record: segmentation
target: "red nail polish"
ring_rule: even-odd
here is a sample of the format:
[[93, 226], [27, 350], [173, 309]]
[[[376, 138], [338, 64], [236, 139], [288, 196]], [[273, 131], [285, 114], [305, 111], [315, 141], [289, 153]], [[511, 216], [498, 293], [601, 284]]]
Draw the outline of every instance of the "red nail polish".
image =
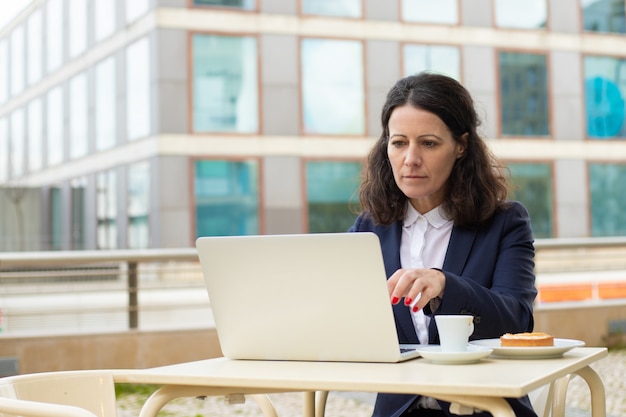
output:
[[419, 311], [419, 308], [416, 304], [414, 307], [413, 305], [412, 311], [415, 312]]
[[412, 298], [410, 298], [406, 297], [404, 302], [405, 304], [405, 305], [409, 306], [412, 302], [413, 301]]
[[392, 304], [397, 304], [399, 300], [399, 298], [395, 296], [391, 298], [393, 299], [391, 300]]

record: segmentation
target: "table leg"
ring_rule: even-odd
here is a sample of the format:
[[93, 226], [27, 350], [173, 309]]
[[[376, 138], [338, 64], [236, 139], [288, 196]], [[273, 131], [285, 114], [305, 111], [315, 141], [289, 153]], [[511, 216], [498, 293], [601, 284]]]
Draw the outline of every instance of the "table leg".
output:
[[456, 395], [444, 396], [446, 395], [436, 395], [437, 399], [452, 403], [458, 403], [464, 406], [474, 407], [474, 408], [490, 412], [493, 417], [515, 417], [515, 414], [509, 404], [504, 398], [498, 397], [482, 397], [478, 396]]
[[303, 417], [315, 417], [316, 409], [316, 392], [312, 391], [304, 392], [303, 411]]
[[592, 417], [606, 417], [606, 398], [604, 385], [599, 375], [589, 366], [587, 366], [575, 372], [575, 373], [583, 378], [586, 382], [590, 389]]

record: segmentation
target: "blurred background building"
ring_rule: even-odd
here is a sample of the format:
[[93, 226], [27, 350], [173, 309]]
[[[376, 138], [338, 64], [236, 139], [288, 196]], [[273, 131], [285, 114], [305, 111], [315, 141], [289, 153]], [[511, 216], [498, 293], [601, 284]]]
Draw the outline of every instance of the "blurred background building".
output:
[[460, 80], [473, 94], [483, 121], [482, 132], [493, 150], [511, 169], [515, 197], [528, 206], [537, 238], [626, 236], [626, 127], [625, 122], [626, 70], [625, 3], [618, 0], [36, 0], [0, 31], [0, 251], [189, 247], [202, 235], [344, 232], [352, 223], [358, 202], [356, 191], [364, 158], [381, 129], [379, 113], [387, 91], [399, 77], [425, 70], [443, 72]]

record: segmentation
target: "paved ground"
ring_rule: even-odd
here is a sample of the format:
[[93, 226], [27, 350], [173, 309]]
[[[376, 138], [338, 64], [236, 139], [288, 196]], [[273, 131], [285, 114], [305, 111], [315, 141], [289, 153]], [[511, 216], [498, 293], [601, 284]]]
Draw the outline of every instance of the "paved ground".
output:
[[[223, 397], [210, 397], [203, 400], [194, 398], [177, 400], [167, 405], [160, 413], [159, 417], [206, 416], [243, 417], [264, 417], [253, 400], [249, 399], [243, 404], [226, 404]], [[596, 363], [592, 366], [600, 375], [605, 385], [607, 400], [607, 417], [626, 417], [626, 349], [610, 351], [608, 357]], [[366, 393], [341, 393], [332, 392], [329, 396], [326, 413], [327, 417], [370, 417], [374, 396]], [[578, 377], [569, 382], [566, 417], [583, 417], [590, 416], [590, 404], [589, 391], [583, 380]], [[279, 417], [298, 417], [302, 415], [302, 394], [276, 394], [270, 395]], [[118, 417], [134, 417], [138, 415], [140, 406], [146, 397], [134, 395], [126, 395], [119, 399]]]

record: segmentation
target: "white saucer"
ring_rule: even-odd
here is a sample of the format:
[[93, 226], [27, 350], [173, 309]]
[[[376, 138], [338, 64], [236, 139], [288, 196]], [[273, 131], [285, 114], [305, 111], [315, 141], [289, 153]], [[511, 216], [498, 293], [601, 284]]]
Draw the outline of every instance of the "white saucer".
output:
[[492, 353], [493, 349], [487, 347], [471, 345], [467, 345], [467, 351], [461, 352], [442, 352], [440, 345], [420, 345], [417, 349], [422, 357], [436, 364], [468, 364], [475, 363], [486, 357]]
[[492, 356], [500, 358], [531, 359], [547, 359], [560, 357], [566, 352], [576, 347], [584, 346], [586, 342], [578, 340], [554, 338], [554, 346], [522, 347], [502, 347], [499, 338], [491, 339], [475, 340], [470, 342], [471, 345], [492, 348], [493, 352]]

